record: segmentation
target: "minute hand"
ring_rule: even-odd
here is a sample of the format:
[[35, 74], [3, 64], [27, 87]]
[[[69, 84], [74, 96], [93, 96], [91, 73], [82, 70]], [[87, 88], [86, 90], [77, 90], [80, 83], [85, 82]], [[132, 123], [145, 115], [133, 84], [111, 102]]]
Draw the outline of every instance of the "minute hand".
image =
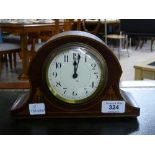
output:
[[74, 72], [72, 77], [75, 78], [79, 77], [78, 76], [77, 72], [78, 64], [75, 60], [73, 63], [74, 68]]
[[80, 58], [81, 58], [79, 54], [78, 55], [78, 60], [77, 61], [79, 62], [76, 62], [76, 60], [75, 58], [73, 64], [74, 68], [74, 71], [73, 78], [77, 78], [78, 76], [77, 71]]
[[78, 67], [81, 56], [78, 54], [78, 61], [77, 59], [78, 62], [76, 64], [76, 73], [78, 68]]

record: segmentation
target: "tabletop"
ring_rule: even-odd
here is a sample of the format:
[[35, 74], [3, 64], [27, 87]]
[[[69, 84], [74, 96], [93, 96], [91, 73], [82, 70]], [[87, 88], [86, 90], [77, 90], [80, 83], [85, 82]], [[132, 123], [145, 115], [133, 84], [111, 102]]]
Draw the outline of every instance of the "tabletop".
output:
[[134, 65], [134, 68], [138, 68], [142, 69], [142, 67], [144, 71], [145, 70], [155, 71], [155, 57], [153, 58], [152, 58], [148, 60]]
[[33, 135], [48, 135], [46, 134], [53, 135], [123, 135], [134, 134], [138, 135], [143, 134], [155, 134], [155, 81], [147, 81], [149, 82], [143, 81], [137, 82], [138, 81], [124, 82], [120, 84], [120, 88], [131, 93], [137, 102], [140, 108], [140, 115], [137, 119], [131, 118], [73, 118], [58, 118], [48, 119], [18, 120], [13, 119], [10, 114], [10, 109], [13, 103], [17, 98], [20, 95], [28, 92], [30, 90], [26, 89], [22, 90], [23, 89], [11, 90], [0, 90], [0, 99], [1, 97], [0, 106], [0, 134], [9, 135]]
[[1, 31], [21, 34], [22, 33], [32, 32], [47, 31], [52, 31], [53, 26], [54, 28], [54, 23], [0, 23], [0, 25]]

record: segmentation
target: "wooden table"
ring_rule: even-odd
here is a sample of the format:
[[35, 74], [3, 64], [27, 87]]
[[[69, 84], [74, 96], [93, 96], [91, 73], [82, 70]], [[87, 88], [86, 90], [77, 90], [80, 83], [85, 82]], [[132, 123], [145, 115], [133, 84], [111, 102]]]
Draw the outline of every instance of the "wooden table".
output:
[[51, 23], [47, 24], [49, 23], [35, 24], [22, 24], [6, 23], [0, 23], [0, 28], [2, 32], [5, 32], [16, 33], [20, 35], [21, 43], [21, 47], [22, 63], [22, 73], [19, 77], [19, 79], [23, 80], [27, 80], [29, 78], [27, 77], [28, 65], [29, 63], [28, 62], [27, 49], [27, 39], [28, 33], [32, 33], [37, 32], [37, 33], [42, 32], [52, 31], [54, 27], [54, 23]]
[[24, 89], [18, 90], [0, 90], [0, 96], [1, 100], [0, 105], [0, 135], [24, 135], [22, 134], [31, 135], [42, 135], [40, 134], [49, 135], [106, 135], [122, 135], [133, 134], [138, 135], [155, 134], [155, 81], [125, 81], [120, 83], [120, 88], [130, 93], [137, 103], [140, 108], [140, 115], [137, 119], [127, 118], [96, 118], [62, 118], [48, 119], [42, 120], [44, 119], [20, 120], [15, 120], [11, 117], [10, 113], [10, 109], [12, 105], [19, 95], [26, 93], [30, 90], [22, 90]]
[[135, 70], [135, 80], [139, 80], [148, 79], [155, 80], [155, 65], [149, 65], [150, 63], [155, 62], [155, 58], [148, 60], [144, 62], [137, 64], [134, 66]]

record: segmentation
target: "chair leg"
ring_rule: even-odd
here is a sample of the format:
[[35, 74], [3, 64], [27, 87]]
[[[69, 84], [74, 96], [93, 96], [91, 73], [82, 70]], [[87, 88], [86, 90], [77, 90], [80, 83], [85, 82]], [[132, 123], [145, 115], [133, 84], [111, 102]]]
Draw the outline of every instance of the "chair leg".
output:
[[0, 74], [1, 76], [2, 66], [2, 61], [3, 55], [0, 55]]
[[132, 42], [131, 38], [129, 38], [129, 47], [131, 50], [131, 42]]
[[151, 53], [153, 50], [153, 43], [155, 39], [155, 38], [151, 38]]
[[140, 46], [140, 49], [143, 47], [145, 40], [143, 38]]
[[3, 59], [5, 63], [6, 68], [8, 68], [8, 63], [7, 58], [8, 60], [7, 56], [9, 56], [5, 53], [4, 55], [3, 53]]
[[36, 52], [32, 51], [29, 51], [29, 61], [31, 62], [36, 55]]
[[8, 54], [9, 58], [9, 62], [10, 68], [12, 70], [13, 69], [12, 64], [12, 53], [10, 53]]
[[120, 39], [118, 39], [118, 58], [120, 61], [120, 54], [122, 46], [122, 40]]
[[13, 52], [14, 62], [14, 66], [16, 70], [16, 52]]
[[129, 47], [128, 49], [129, 45], [127, 44], [129, 44], [128, 40], [128, 36], [126, 34], [125, 38], [126, 42], [126, 47], [125, 47], [127, 51], [128, 57], [130, 56], [129, 53], [129, 49], [128, 51]]
[[135, 49], [136, 51], [138, 48], [140, 43], [140, 39], [138, 39], [137, 42]]
[[118, 58], [120, 61], [120, 47], [118, 47]]

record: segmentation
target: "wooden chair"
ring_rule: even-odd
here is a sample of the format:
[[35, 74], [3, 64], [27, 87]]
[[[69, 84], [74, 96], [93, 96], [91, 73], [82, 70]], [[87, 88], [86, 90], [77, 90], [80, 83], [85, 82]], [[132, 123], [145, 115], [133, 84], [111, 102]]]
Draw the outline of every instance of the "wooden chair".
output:
[[[9, 60], [9, 64], [11, 71], [13, 68], [13, 63], [14, 61], [14, 68], [16, 68], [16, 53], [20, 51], [20, 45], [11, 43], [6, 43], [2, 42], [1, 44], [0, 42], [0, 58], [2, 62], [2, 59], [5, 63], [7, 68], [8, 68], [8, 63], [7, 59]], [[12, 56], [14, 59], [12, 62]]]
[[82, 22], [83, 30], [87, 32], [91, 33], [95, 35], [97, 35], [99, 31], [101, 24], [101, 20], [99, 19], [96, 21], [93, 20], [95, 19], [91, 19], [88, 23], [88, 24], [90, 28], [92, 24], [94, 26], [95, 24], [95, 27], [93, 29], [89, 30], [88, 31], [87, 25], [87, 21], [85, 18]]
[[55, 25], [53, 31], [53, 35], [66, 31], [68, 31], [72, 30], [72, 28], [74, 21], [73, 19], [66, 19], [58, 20], [60, 19], [55, 19]]
[[121, 33], [119, 34], [111, 34], [107, 35], [107, 39], [113, 41], [117, 41], [119, 43], [118, 48], [118, 57], [120, 60], [120, 52], [122, 51], [126, 51], [128, 55], [129, 58], [130, 54], [129, 56], [128, 43], [128, 36], [126, 35], [122, 35]]
[[29, 59], [29, 64], [35, 56], [38, 50], [42, 45], [43, 47], [44, 42], [39, 42], [40, 37], [40, 33], [32, 33], [29, 35], [29, 39], [27, 47], [27, 51]]
[[[106, 33], [105, 35], [106, 39], [105, 39], [107, 44], [108, 44], [108, 40], [114, 42], [112, 43], [117, 42], [118, 44], [118, 57], [120, 60], [120, 53], [121, 51], [125, 52], [123, 51], [127, 52], [128, 58], [130, 55], [129, 56], [129, 51], [128, 47], [129, 48], [131, 44], [131, 40], [128, 41], [128, 35], [124, 34], [123, 35], [120, 27], [120, 25], [118, 29], [116, 32], [112, 32], [111, 34], [107, 34], [107, 30], [106, 29]], [[105, 28], [107, 29], [107, 24], [105, 19]]]

